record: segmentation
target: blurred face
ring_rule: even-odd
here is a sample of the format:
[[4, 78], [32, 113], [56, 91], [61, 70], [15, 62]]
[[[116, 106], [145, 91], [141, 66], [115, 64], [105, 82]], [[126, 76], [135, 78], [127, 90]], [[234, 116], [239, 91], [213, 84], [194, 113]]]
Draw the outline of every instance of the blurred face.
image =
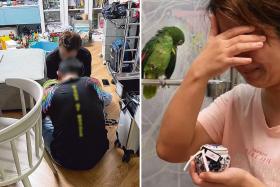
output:
[[78, 52], [79, 51], [75, 50], [68, 51], [62, 46], [60, 46], [59, 49], [59, 53], [62, 60], [68, 59], [71, 58], [75, 58], [77, 56]]
[[[280, 51], [279, 53], [280, 45], [280, 38], [272, 27], [266, 27], [267, 29], [262, 33], [257, 29], [250, 34], [264, 35], [267, 37], [266, 41], [261, 49], [249, 52], [243, 53], [237, 56], [244, 57], [248, 57], [252, 58], [252, 63], [247, 65], [240, 66], [236, 66], [237, 71], [241, 74], [248, 83], [256, 87], [264, 88], [275, 87], [280, 87]], [[216, 15], [219, 27], [220, 33], [225, 31], [233, 27], [239, 26], [239, 25], [230, 20], [221, 14], [217, 13]]]

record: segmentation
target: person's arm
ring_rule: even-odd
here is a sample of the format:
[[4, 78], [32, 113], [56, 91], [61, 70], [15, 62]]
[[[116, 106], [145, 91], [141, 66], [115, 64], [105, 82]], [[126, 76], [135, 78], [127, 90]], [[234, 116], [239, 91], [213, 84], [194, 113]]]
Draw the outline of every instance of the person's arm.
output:
[[90, 77], [91, 75], [91, 71], [92, 65], [91, 67], [92, 62], [92, 58], [91, 54], [89, 50], [85, 49], [85, 52], [84, 57], [81, 57], [85, 60], [83, 60], [84, 68], [84, 76]]
[[58, 86], [58, 81], [56, 79], [52, 79], [47, 81], [43, 84], [44, 92], [44, 93], [42, 101], [42, 112], [44, 116], [48, 114], [48, 111], [51, 105], [52, 100], [54, 93]]
[[108, 106], [112, 101], [112, 95], [110, 93], [103, 91], [101, 93], [101, 97], [103, 101], [105, 106]]
[[166, 110], [163, 118], [161, 127], [160, 132], [157, 143], [157, 153], [161, 158], [170, 162], [182, 162], [188, 159], [190, 155], [191, 155], [197, 151], [201, 145], [208, 143], [214, 143], [212, 140], [203, 128], [201, 124], [197, 122], [197, 117], [201, 107], [204, 97], [207, 84], [207, 79], [199, 78], [195, 73], [190, 70], [168, 106]]
[[97, 92], [99, 99], [103, 102], [105, 106], [107, 106], [111, 103], [112, 99], [112, 95], [110, 93], [106, 92], [102, 89], [102, 87], [100, 83], [97, 79], [93, 78], [88, 78], [88, 85]]
[[231, 67], [248, 64], [252, 62], [251, 58], [236, 57], [237, 55], [245, 52], [259, 49], [262, 47], [265, 40], [262, 36], [244, 34], [254, 32], [255, 27], [243, 26], [237, 27], [230, 29], [223, 33], [217, 35], [218, 31], [216, 21], [214, 16], [212, 16], [210, 33], [208, 41], [204, 49], [198, 57], [193, 63], [183, 81], [168, 106], [163, 118], [157, 143], [157, 152], [159, 157], [170, 162], [183, 162], [189, 159], [190, 156], [198, 150], [201, 145], [208, 143], [213, 143], [213, 141], [206, 132], [197, 120], [198, 115], [203, 101], [207, 85], [209, 79], [222, 73]]
[[58, 51], [56, 49], [55, 51], [49, 54], [46, 59], [47, 77], [47, 78], [52, 79], [56, 79], [57, 77], [58, 64], [56, 58], [58, 58], [57, 55], [58, 55]]

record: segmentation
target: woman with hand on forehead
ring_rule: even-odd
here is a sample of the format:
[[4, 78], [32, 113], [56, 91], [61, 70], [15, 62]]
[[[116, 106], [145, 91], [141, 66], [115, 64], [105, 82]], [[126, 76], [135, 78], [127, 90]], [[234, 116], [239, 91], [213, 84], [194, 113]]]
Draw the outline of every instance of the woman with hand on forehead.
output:
[[[270, 0], [210, 0], [208, 8], [211, 13], [211, 28], [206, 46], [192, 64], [179, 88], [169, 104], [164, 115], [157, 143], [157, 152], [159, 157], [170, 162], [186, 162], [203, 144], [221, 144], [228, 148], [231, 159], [231, 167], [223, 172], [216, 173], [204, 172], [200, 174], [196, 174], [194, 163], [192, 163], [189, 171], [193, 181], [197, 185], [205, 187], [262, 187], [266, 186], [273, 187], [280, 186], [280, 143], [280, 20], [280, 1]], [[208, 80], [226, 71], [231, 67], [235, 68], [246, 80], [247, 84], [240, 84], [218, 98], [208, 107], [200, 111], [206, 90]]]

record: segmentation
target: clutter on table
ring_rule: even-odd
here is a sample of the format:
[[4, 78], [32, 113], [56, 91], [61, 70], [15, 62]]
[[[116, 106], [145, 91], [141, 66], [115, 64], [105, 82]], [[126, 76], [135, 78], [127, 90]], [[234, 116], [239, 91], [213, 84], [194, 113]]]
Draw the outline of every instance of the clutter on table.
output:
[[31, 30], [30, 34], [23, 34], [19, 35], [19, 36], [12, 32], [9, 33], [9, 35], [6, 35], [0, 36], [0, 49], [2, 50], [15, 48], [19, 49], [20, 48], [28, 48], [31, 46], [32, 46], [38, 42], [43, 41], [54, 42], [58, 43], [61, 33], [55, 33], [57, 32], [40, 34], [39, 33], [38, 31], [33, 31]]

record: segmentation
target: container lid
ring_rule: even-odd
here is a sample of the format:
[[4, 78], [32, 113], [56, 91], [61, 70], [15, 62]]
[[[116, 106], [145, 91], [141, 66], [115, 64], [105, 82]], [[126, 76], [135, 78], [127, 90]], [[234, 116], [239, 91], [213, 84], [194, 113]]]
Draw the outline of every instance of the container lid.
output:
[[218, 153], [223, 153], [221, 152], [226, 153], [228, 153], [228, 149], [225, 147], [221, 145], [215, 144], [206, 144], [202, 146], [201, 146], [200, 150], [201, 149], [205, 148], [215, 152]]

